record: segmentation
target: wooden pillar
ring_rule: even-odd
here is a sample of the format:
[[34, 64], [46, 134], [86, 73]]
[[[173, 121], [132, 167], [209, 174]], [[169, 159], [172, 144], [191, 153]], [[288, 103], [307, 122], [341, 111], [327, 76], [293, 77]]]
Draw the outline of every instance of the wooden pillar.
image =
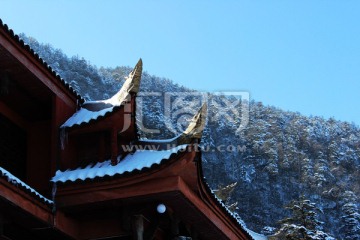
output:
[[117, 129], [112, 129], [111, 136], [111, 163], [112, 165], [116, 165], [117, 163], [118, 147], [118, 138]]
[[143, 240], [144, 234], [144, 220], [142, 215], [134, 215], [132, 221], [133, 239], [136, 240]]
[[59, 109], [60, 111], [59, 104], [59, 99], [56, 95], [52, 95], [52, 103], [51, 130], [50, 135], [51, 133], [50, 140], [51, 143], [50, 148], [50, 176], [56, 172], [57, 166], [60, 159], [59, 144], [60, 137], [59, 132]]

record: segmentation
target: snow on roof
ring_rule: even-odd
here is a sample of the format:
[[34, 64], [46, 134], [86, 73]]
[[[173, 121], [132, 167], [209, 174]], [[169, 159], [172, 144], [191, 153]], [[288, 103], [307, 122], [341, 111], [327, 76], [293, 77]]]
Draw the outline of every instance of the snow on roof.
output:
[[130, 96], [130, 94], [128, 91], [129, 83], [125, 81], [125, 83], [119, 92], [109, 99], [105, 100], [93, 101], [86, 101], [81, 108], [62, 125], [61, 128], [70, 127], [77, 125], [81, 125], [81, 124], [90, 122], [91, 120], [95, 120], [100, 117], [104, 117], [108, 113], [110, 113], [114, 111], [116, 107], [118, 107], [125, 103]]
[[29, 192], [33, 194], [43, 201], [48, 204], [53, 204], [53, 201], [50, 200], [46, 198], [39, 193], [28, 185], [16, 177], [6, 170], [4, 168], [0, 167], [0, 174], [1, 176], [6, 178], [8, 182], [16, 186], [19, 186], [25, 189]]
[[177, 153], [186, 149], [187, 145], [181, 145], [171, 149], [158, 151], [154, 150], [137, 150], [134, 154], [129, 154], [115, 166], [111, 165], [111, 160], [106, 161], [97, 163], [95, 165], [91, 164], [84, 168], [80, 168], [73, 170], [57, 171], [51, 182], [65, 182], [69, 181], [73, 182], [79, 180], [93, 179], [97, 177], [111, 176], [123, 174], [127, 172], [131, 172], [137, 170], [142, 170], [145, 168], [151, 168], [154, 164], [158, 165], [164, 160], [169, 160], [172, 154]]
[[105, 116], [108, 113], [112, 112], [114, 108], [115, 107], [108, 107], [110, 108], [106, 108], [99, 111], [90, 111], [84, 108], [82, 108], [79, 110], [62, 125], [61, 128], [70, 127], [77, 125], [81, 125], [83, 123], [87, 123], [92, 120], [96, 120], [97, 118]]
[[115, 95], [110, 98], [105, 100], [91, 101], [86, 101], [79, 110], [62, 125], [61, 128], [71, 127], [77, 125], [90, 122], [92, 120], [96, 120], [99, 118], [104, 117], [107, 113], [111, 113], [120, 106], [126, 103], [126, 101], [130, 101], [131, 93], [137, 93], [139, 86], [141, 77], [142, 69], [142, 60], [140, 59], [134, 69], [129, 75], [121, 88]]
[[70, 127], [77, 125], [81, 125], [83, 123], [87, 123], [100, 117], [104, 117], [108, 113], [110, 113], [114, 111], [116, 107], [118, 107], [125, 103], [125, 101], [129, 98], [130, 94], [128, 91], [129, 83], [125, 81], [125, 83], [118, 93], [109, 99], [105, 100], [93, 101], [86, 101], [81, 108], [62, 125], [61, 128]]
[[254, 240], [268, 240], [268, 239], [265, 235], [257, 233], [251, 230], [246, 228], [246, 229], [250, 235], [251, 235]]

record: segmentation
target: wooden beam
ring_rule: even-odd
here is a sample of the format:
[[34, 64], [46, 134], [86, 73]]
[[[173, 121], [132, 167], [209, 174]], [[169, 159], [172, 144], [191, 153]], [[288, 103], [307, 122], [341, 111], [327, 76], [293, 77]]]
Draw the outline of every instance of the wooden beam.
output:
[[[241, 234], [241, 231], [238, 226], [231, 222], [228, 218], [220, 209], [216, 209], [215, 203], [210, 203], [203, 201], [197, 193], [196, 193], [179, 177], [173, 177], [150, 179], [134, 184], [126, 185], [122, 187], [109, 186], [105, 189], [99, 189], [83, 188], [81, 192], [73, 192], [66, 196], [62, 193], [58, 192], [58, 207], [75, 206], [97, 202], [101, 199], [104, 201], [129, 198], [134, 197], [150, 196], [156, 194], [174, 192], [179, 192], [182, 196], [181, 198], [186, 199], [191, 206], [196, 206], [198, 214], [209, 220], [209, 224], [213, 224], [212, 226], [229, 239], [247, 239], [247, 237]], [[175, 214], [178, 209], [176, 206], [171, 206]], [[173, 225], [174, 228], [172, 232], [175, 234], [177, 233], [176, 229]], [[196, 223], [193, 223], [194, 227], [198, 227]], [[127, 181], [121, 181], [124, 185]], [[121, 182], [117, 181], [117, 185]]]
[[7, 200], [38, 219], [46, 223], [51, 223], [52, 217], [51, 211], [49, 207], [39, 201], [37, 201], [26, 193], [20, 190], [4, 179], [0, 178], [0, 197], [1, 197]]
[[196, 206], [197, 209], [205, 216], [219, 229], [225, 234], [227, 238], [232, 239], [248, 239], [248, 237], [243, 234], [240, 229], [238, 225], [234, 225], [226, 215], [225, 216], [224, 210], [218, 208], [215, 202], [209, 202], [202, 199], [193, 191], [190, 188], [182, 179], [179, 179], [179, 186], [180, 190], [189, 201]]
[[[178, 186], [179, 177], [169, 177], [167, 178], [157, 179], [153, 179], [142, 182], [139, 185], [135, 184], [127, 185], [122, 187], [118, 186], [109, 186], [104, 189], [97, 189], [87, 188], [83, 187], [83, 191], [69, 192], [65, 195], [58, 187], [57, 198], [57, 207], [67, 207], [94, 203], [102, 201], [115, 200], [125, 198], [133, 197], [150, 195], [154, 194], [170, 192], [178, 190], [177, 186]], [[126, 181], [117, 181], [117, 184], [122, 183], [120, 182], [126, 183]], [[161, 186], [161, 189], [160, 189], [156, 186]]]
[[18, 188], [14, 186], [5, 180], [0, 177], [0, 197], [10, 202], [11, 204], [16, 206], [37, 219], [49, 226], [52, 226], [66, 235], [73, 239], [78, 239], [77, 223], [73, 220], [67, 217], [61, 212], [57, 212], [55, 215], [55, 220], [53, 214], [50, 208], [43, 203], [40, 202]]
[[[112, 239], [118, 237], [131, 236], [131, 228], [129, 231], [125, 231], [121, 226], [121, 220], [116, 216], [109, 217], [109, 216], [105, 217], [100, 215], [89, 215], [86, 219], [82, 218], [78, 223], [79, 235], [78, 235], [80, 239], [87, 239], [87, 240], [91, 239], [95, 240], [96, 239]], [[78, 216], [82, 215], [80, 212]], [[131, 219], [128, 220], [131, 222]], [[96, 217], [100, 216], [102, 217]]]

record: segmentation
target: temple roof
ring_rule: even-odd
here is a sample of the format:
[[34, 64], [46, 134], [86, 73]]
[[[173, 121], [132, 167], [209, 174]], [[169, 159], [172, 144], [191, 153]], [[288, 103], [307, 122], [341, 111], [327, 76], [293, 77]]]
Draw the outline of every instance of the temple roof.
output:
[[[110, 160], [102, 162], [94, 163], [88, 165], [84, 168], [70, 169], [63, 171], [58, 170], [51, 181], [54, 182], [74, 182], [80, 180], [84, 180], [105, 177], [112, 177], [114, 176], [132, 172], [136, 170], [141, 171], [146, 168], [150, 168], [155, 165], [159, 165], [167, 160], [171, 159], [172, 155], [182, 151], [196, 139], [200, 139], [206, 122], [206, 116], [207, 106], [204, 104], [190, 122], [188, 128], [181, 134], [174, 138], [166, 140], [156, 140], [140, 141], [136, 144], [132, 146], [135, 151], [126, 155], [124, 159], [118, 158], [117, 164], [113, 165]], [[119, 92], [110, 99], [109, 100], [92, 102], [94, 106], [106, 104], [121, 104], [122, 96], [126, 96], [129, 92], [138, 90], [138, 87], [134, 87], [134, 77], [139, 76], [137, 73], [141, 67], [141, 60], [130, 74], [129, 77]], [[87, 119], [91, 119], [92, 114], [86, 115], [90, 112], [87, 108], [91, 105], [87, 105], [71, 117], [63, 126], [73, 126], [80, 111], [82, 116], [82, 120]], [[104, 116], [110, 108], [99, 109], [98, 107], [97, 116]], [[140, 78], [138, 77], [135, 82], [139, 82]]]
[[8, 27], [6, 23], [5, 25], [0, 18], [0, 29], [1, 29], [13, 40], [23, 49], [24, 49], [37, 61], [42, 65], [43, 65], [46, 70], [54, 77], [73, 95], [78, 99], [80, 103], [84, 102], [84, 100], [65, 80], [60, 77], [58, 73], [54, 71], [50, 65], [49, 65], [27, 44], [16, 34], [15, 34], [13, 30]]
[[131, 93], [135, 94], [138, 93], [140, 83], [141, 79], [142, 69], [142, 60], [140, 59], [133, 70], [127, 77], [125, 82], [118, 92], [114, 96], [109, 99], [96, 101], [86, 101], [77, 112], [66, 121], [60, 128], [70, 128], [74, 126], [78, 126], [89, 123], [91, 121], [95, 121], [100, 119], [116, 111], [128, 101], [130, 101]]
[[118, 165], [112, 165], [110, 160], [105, 161], [94, 164], [90, 164], [84, 168], [80, 168], [73, 170], [57, 171], [51, 182], [73, 182], [77, 181], [90, 180], [96, 178], [119, 176], [120, 175], [137, 171], [141, 171], [145, 169], [150, 169], [155, 166], [167, 161], [171, 159], [173, 155], [185, 150], [188, 145], [181, 145], [171, 149], [158, 151], [156, 150], [138, 150], [131, 154], [128, 154], [123, 160], [118, 159]]
[[[194, 143], [198, 143], [202, 136], [206, 121], [207, 106], [204, 104], [190, 122], [186, 130], [175, 138], [162, 140], [147, 140], [139, 141], [133, 146], [136, 151], [128, 154], [122, 160], [118, 156], [118, 161], [116, 165], [112, 165], [111, 160], [90, 164], [83, 168], [71, 169], [64, 171], [58, 170], [51, 181], [55, 183], [81, 183], [87, 181], [93, 181], [97, 179], [108, 180], [118, 177], [124, 176], [128, 174], [138, 174], [147, 171], [153, 171], [158, 167], [166, 165], [172, 160], [176, 159], [176, 156], [191, 149], [196, 149], [192, 147]], [[207, 184], [202, 173], [201, 158], [197, 163], [199, 171], [200, 185], [204, 187], [203, 190], [209, 195], [213, 202], [221, 208], [227, 215], [243, 232], [250, 239], [264, 239], [257, 237], [263, 235], [257, 235], [246, 228], [238, 217], [228, 210], [226, 206], [219, 200], [211, 189]]]

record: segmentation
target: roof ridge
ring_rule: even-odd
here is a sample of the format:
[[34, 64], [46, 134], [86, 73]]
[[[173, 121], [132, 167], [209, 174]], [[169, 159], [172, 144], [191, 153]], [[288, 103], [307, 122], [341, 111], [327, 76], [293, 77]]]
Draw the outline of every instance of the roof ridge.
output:
[[207, 110], [207, 105], [208, 104], [204, 103], [193, 117], [190, 122], [188, 126], [184, 132], [172, 138], [160, 140], [156, 139], [144, 139], [140, 140], [135, 144], [144, 145], [155, 145], [159, 146], [159, 150], [166, 149], [175, 145], [177, 146], [185, 144], [189, 144], [194, 143], [193, 140], [196, 139], [198, 144], [200, 141], [206, 124]]
[[76, 112], [69, 118], [66, 121], [60, 128], [70, 128], [74, 126], [80, 126], [84, 124], [87, 124], [91, 121], [96, 121], [101, 119], [111, 114], [120, 109], [120, 107], [126, 104], [129, 100], [130, 102], [131, 94], [135, 94], [138, 92], [141, 79], [142, 71], [142, 59], [140, 58], [136, 65], [129, 75], [128, 75], [127, 79], [118, 92], [110, 98], [105, 100], [89, 101], [83, 103], [80, 109]]

